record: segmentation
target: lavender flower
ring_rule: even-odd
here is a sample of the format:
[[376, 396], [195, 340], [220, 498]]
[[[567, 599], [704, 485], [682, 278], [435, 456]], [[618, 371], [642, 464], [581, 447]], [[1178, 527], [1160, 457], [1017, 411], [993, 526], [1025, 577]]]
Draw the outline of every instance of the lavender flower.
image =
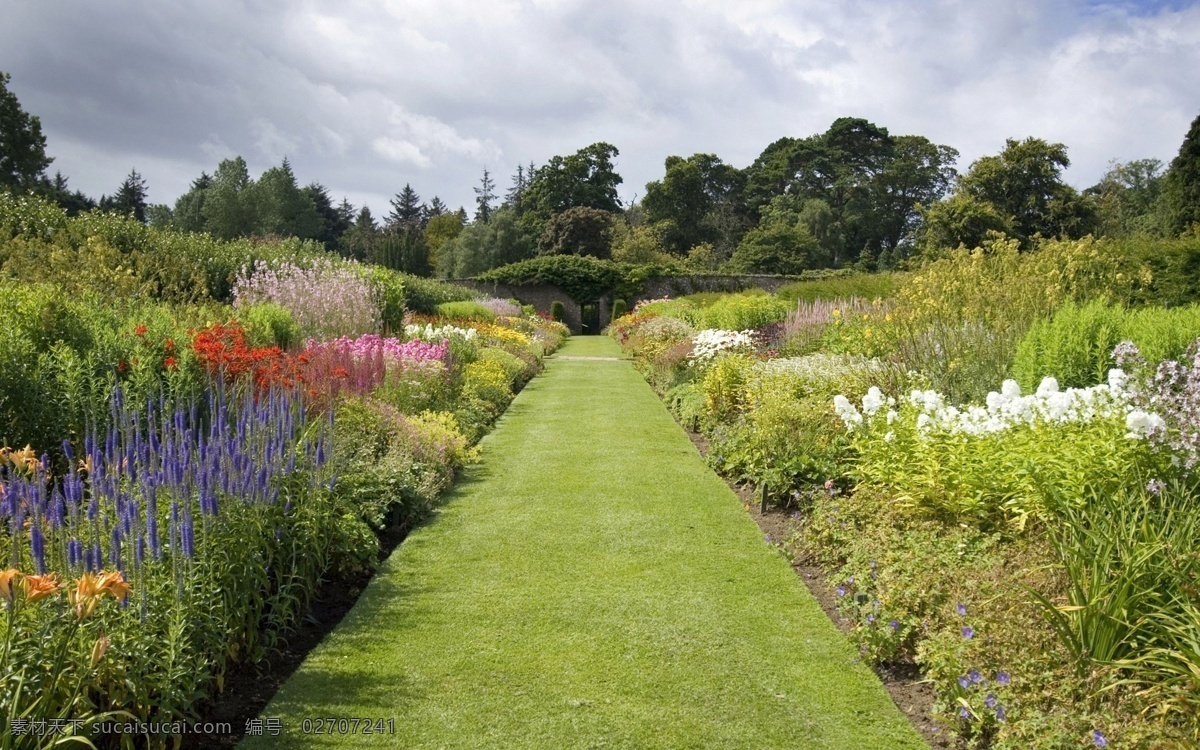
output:
[[972, 639], [975, 634], [974, 628], [967, 626], [962, 629], [962, 636], [966, 639]]
[[1002, 722], [1006, 722], [1007, 718], [1007, 713], [1005, 707], [1002, 705], [997, 705], [995, 711], [996, 717], [998, 721]]
[[1009, 674], [1006, 672], [998, 672], [996, 675], [996, 682], [1001, 685], [1006, 685], [1010, 684], [1011, 679]]
[[959, 603], [956, 608], [958, 614], [965, 617], [967, 613], [967, 608], [965, 604]]
[[966, 675], [963, 675], [958, 678], [958, 683], [961, 688], [966, 689], [970, 687], [971, 681], [970, 677]]
[[983, 678], [981, 674], [978, 670], [972, 669], [968, 674], [971, 682], [977, 684], [983, 682]]
[[898, 632], [902, 626], [897, 619], [891, 619], [888, 624], [890, 628], [894, 631]]
[[984, 702], [986, 707], [990, 709], [994, 709], [997, 705], [998, 701], [997, 697], [993, 694], [989, 693], [985, 698]]
[[1107, 737], [1103, 731], [1097, 729], [1092, 732], [1092, 737], [1094, 744], [1098, 747], [1108, 747], [1108, 742]]

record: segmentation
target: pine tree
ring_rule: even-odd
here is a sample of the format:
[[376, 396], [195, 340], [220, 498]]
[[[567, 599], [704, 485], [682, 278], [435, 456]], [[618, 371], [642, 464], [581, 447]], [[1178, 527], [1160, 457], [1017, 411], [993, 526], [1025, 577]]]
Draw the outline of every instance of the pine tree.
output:
[[428, 205], [425, 210], [424, 223], [426, 226], [430, 220], [447, 212], [447, 208], [438, 196], [434, 196]]
[[522, 197], [526, 187], [527, 182], [523, 165], [518, 165], [516, 174], [512, 177], [512, 184], [506, 194], [505, 199], [505, 205], [510, 206], [519, 211]]
[[137, 220], [144, 223], [146, 219], [147, 197], [147, 185], [144, 179], [134, 168], [120, 186], [114, 196], [102, 196], [99, 206], [103, 210], [113, 211], [124, 216], [132, 216]]
[[486, 168], [484, 168], [480, 187], [474, 188], [476, 196], [477, 209], [475, 217], [476, 221], [486, 224], [490, 220], [493, 210], [491, 203], [495, 198], [495, 184]]
[[411, 225], [420, 226], [422, 218], [422, 208], [419, 195], [412, 188], [407, 182], [402, 191], [390, 201], [392, 209], [387, 218], [388, 227], [403, 227]]

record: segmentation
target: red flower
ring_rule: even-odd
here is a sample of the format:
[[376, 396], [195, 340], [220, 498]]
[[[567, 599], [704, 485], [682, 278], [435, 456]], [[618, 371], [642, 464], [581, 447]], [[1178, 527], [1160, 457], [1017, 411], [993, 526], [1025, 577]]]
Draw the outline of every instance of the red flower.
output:
[[166, 339], [163, 344], [164, 351], [170, 354], [174, 352], [176, 346], [173, 339]]
[[167, 356], [163, 361], [164, 367], [169, 370], [174, 370], [177, 366], [177, 359], [173, 356]]
[[129, 368], [129, 363], [123, 359], [118, 362], [117, 367], [117, 372], [120, 374], [125, 374]]
[[135, 328], [134, 332], [138, 337], [144, 336], [147, 332], [147, 325], [141, 324]]

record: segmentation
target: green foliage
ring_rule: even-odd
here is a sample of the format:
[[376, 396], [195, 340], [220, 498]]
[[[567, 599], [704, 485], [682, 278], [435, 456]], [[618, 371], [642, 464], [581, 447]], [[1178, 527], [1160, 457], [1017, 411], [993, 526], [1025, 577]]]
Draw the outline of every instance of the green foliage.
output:
[[494, 269], [477, 277], [481, 281], [514, 285], [527, 284], [552, 284], [563, 290], [573, 300], [581, 304], [593, 302], [617, 288], [625, 279], [622, 267], [612, 262], [586, 256], [567, 256], [559, 255], [532, 259]]
[[662, 180], [647, 183], [645, 197], [642, 202], [648, 222], [654, 225], [664, 248], [676, 256], [688, 254], [694, 246], [705, 243], [726, 246], [736, 245], [737, 238], [729, 235], [741, 228], [725, 220], [729, 215], [745, 213], [741, 201], [741, 192], [744, 181], [742, 173], [712, 154], [695, 154], [687, 158], [668, 156], [665, 163], [665, 174]]
[[12, 76], [0, 70], [0, 188], [24, 189], [33, 187], [52, 161], [45, 153], [45, 137], [42, 133], [39, 118], [28, 114], [22, 109], [16, 95], [7, 88]]
[[1163, 176], [1163, 164], [1159, 159], [1148, 158], [1122, 163], [1115, 160], [1110, 162], [1109, 169], [1097, 184], [1083, 191], [1095, 201], [1099, 233], [1105, 236], [1126, 237], [1142, 234], [1160, 234], [1161, 217], [1157, 206], [1162, 190]]
[[472, 319], [492, 321], [497, 317], [492, 311], [475, 301], [457, 301], [440, 303], [437, 307], [437, 314], [454, 319]]
[[540, 255], [578, 255], [606, 259], [611, 257], [614, 231], [614, 215], [606, 211], [585, 206], [575, 206], [552, 216], [545, 226], [538, 240], [538, 251]]
[[399, 277], [402, 281], [405, 292], [405, 304], [412, 311], [424, 314], [436, 314], [438, 305], [445, 302], [467, 301], [478, 297], [479, 293], [469, 288], [419, 277], [400, 274]]
[[253, 347], [262, 347], [277, 346], [285, 350], [302, 343], [300, 328], [287, 308], [277, 304], [267, 302], [249, 305], [238, 309], [237, 318], [244, 328], [248, 344]]
[[436, 252], [436, 258], [438, 275], [444, 278], [469, 278], [489, 270], [533, 257], [536, 251], [535, 238], [518, 222], [516, 212], [507, 206], [493, 212], [488, 222], [476, 222], [466, 226], [456, 238], [444, 242]]
[[627, 305], [624, 299], [617, 298], [612, 304], [611, 319], [615, 320], [621, 317], [627, 313], [628, 309]]
[[727, 269], [735, 273], [794, 274], [827, 264], [819, 255], [818, 242], [796, 211], [789, 207], [790, 201], [781, 197], [765, 207], [759, 225], [746, 233], [727, 264]]
[[811, 302], [817, 300], [834, 300], [856, 298], [868, 300], [881, 299], [891, 296], [897, 285], [897, 275], [890, 273], [864, 274], [846, 271], [837, 275], [815, 280], [791, 283], [777, 289], [775, 293], [779, 299], [793, 304], [800, 301]]
[[1081, 387], [1103, 382], [1109, 369], [1116, 366], [1112, 356], [1113, 348], [1122, 341], [1132, 340], [1153, 367], [1165, 359], [1177, 359], [1200, 334], [1200, 307], [1131, 310], [1096, 300], [1082, 306], [1068, 300], [1050, 319], [1035, 323], [1018, 346], [1012, 369], [1013, 377], [1026, 389], [1034, 388], [1043, 376], [1054, 375], [1062, 386]]
[[614, 213], [621, 208], [616, 188], [623, 180], [613, 167], [612, 159], [619, 154], [617, 148], [608, 143], [598, 142], [584, 148], [569, 156], [554, 156], [532, 175], [521, 196], [522, 214], [521, 223], [531, 236], [540, 236], [546, 224], [552, 216], [574, 207], [583, 206]]
[[550, 315], [553, 320], [562, 323], [565, 318], [565, 308], [563, 303], [557, 299], [551, 302], [550, 311]]
[[1195, 224], [1200, 224], [1200, 116], [1197, 116], [1193, 121], [1182, 143], [1178, 154], [1171, 164], [1163, 181], [1162, 192], [1163, 211], [1167, 232], [1178, 233]]

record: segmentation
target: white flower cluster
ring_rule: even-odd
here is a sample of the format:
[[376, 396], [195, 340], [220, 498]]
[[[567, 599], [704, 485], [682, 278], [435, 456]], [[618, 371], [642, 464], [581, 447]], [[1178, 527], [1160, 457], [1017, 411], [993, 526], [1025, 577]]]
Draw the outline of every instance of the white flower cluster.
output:
[[706, 363], [721, 354], [736, 351], [752, 348], [753, 344], [750, 331], [732, 331], [720, 329], [705, 329], [697, 333], [693, 340], [693, 351], [689, 359], [689, 366]]
[[456, 327], [451, 325], [434, 326], [430, 324], [421, 325], [417, 324], [405, 325], [404, 332], [407, 337], [419, 339], [423, 341], [438, 343], [447, 338], [457, 337], [471, 341], [477, 337], [477, 331], [473, 329]]
[[[1103, 418], [1124, 418], [1129, 438], [1145, 438], [1166, 427], [1161, 417], [1133, 408], [1131, 395], [1126, 389], [1127, 375], [1118, 368], [1109, 371], [1108, 383], [1086, 388], [1069, 388], [1061, 391], [1055, 378], [1046, 377], [1033, 395], [1022, 395], [1019, 385], [1013, 380], [1005, 380], [1000, 391], [988, 393], [985, 406], [970, 406], [963, 409], [947, 404], [942, 394], [932, 390], [913, 390], [908, 402], [919, 409], [916, 422], [918, 433], [927, 434], [933, 431], [976, 436], [1001, 432], [1021, 424], [1033, 425], [1037, 423], [1060, 424], [1087, 422]], [[850, 430], [863, 423], [863, 415], [870, 417], [883, 406], [882, 395], [874, 388], [864, 397], [862, 414], [842, 395], [834, 399], [834, 410]], [[887, 423], [892, 424], [898, 415], [894, 410], [888, 410]]]

